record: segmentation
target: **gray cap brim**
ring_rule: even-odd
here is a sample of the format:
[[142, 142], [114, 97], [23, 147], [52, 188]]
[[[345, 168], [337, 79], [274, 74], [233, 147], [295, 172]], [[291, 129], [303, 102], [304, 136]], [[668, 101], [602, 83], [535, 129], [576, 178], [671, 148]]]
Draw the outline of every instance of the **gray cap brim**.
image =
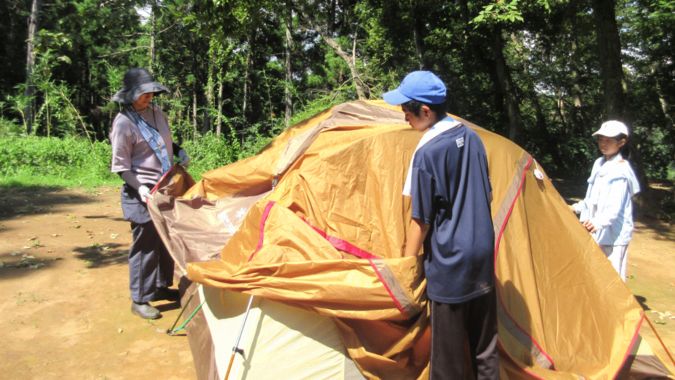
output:
[[168, 92], [167, 88], [161, 84], [157, 82], [148, 82], [150, 83], [145, 83], [133, 89], [124, 89], [120, 90], [112, 96], [112, 101], [125, 104], [130, 104], [136, 101], [142, 94], [149, 93], [159, 93]]

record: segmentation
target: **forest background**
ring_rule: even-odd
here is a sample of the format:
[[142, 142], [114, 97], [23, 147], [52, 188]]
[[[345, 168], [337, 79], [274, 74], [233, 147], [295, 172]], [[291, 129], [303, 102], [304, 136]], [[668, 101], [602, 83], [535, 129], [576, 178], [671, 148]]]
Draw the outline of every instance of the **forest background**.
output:
[[451, 0], [281, 0], [161, 0], [3, 0], [0, 4], [0, 66], [0, 174], [4, 181], [39, 181], [44, 178], [63, 178], [67, 183], [94, 184], [117, 180], [108, 171], [110, 159], [109, 128], [119, 106], [109, 100], [122, 85], [123, 74], [130, 67], [147, 67], [171, 92], [156, 99], [167, 113], [175, 138], [192, 156], [191, 172], [195, 175], [255, 153], [284, 128], [330, 106], [353, 99], [375, 99], [396, 86], [407, 72], [417, 69], [432, 69], [449, 85], [449, 111], [507, 137], [526, 148], [552, 176], [585, 177], [598, 153], [590, 134], [606, 119], [620, 119], [632, 128], [632, 159], [642, 180], [672, 178], [675, 152], [672, 104], [675, 92], [673, 58], [674, 0]]

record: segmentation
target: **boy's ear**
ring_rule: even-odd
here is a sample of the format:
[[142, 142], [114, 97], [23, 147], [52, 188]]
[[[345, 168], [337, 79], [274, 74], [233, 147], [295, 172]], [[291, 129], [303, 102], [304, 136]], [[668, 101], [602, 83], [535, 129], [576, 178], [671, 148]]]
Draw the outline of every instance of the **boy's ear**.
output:
[[421, 107], [421, 111], [423, 112], [426, 117], [430, 116], [432, 112], [430, 108], [426, 105], [423, 104]]

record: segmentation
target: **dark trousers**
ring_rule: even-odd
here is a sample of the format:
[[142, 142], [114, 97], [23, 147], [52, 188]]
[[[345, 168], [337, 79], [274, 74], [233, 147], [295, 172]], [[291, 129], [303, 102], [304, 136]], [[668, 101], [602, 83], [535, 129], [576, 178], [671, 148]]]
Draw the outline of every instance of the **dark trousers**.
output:
[[173, 282], [174, 261], [166, 249], [158, 234], [152, 221], [140, 224], [131, 222], [132, 234], [132, 242], [129, 253], [129, 264], [130, 286], [131, 297], [134, 302], [140, 303], [152, 301], [157, 288], [171, 286]]
[[431, 330], [432, 338], [430, 380], [436, 380], [446, 379], [457, 380], [476, 378], [481, 379], [499, 379], [499, 356], [497, 344], [497, 313], [495, 291], [459, 304], [446, 304], [432, 301], [431, 318]]
[[122, 209], [125, 219], [131, 222], [132, 238], [128, 259], [129, 263], [130, 289], [131, 297], [134, 302], [141, 303], [152, 301], [157, 288], [171, 286], [173, 282], [174, 261], [166, 249], [152, 221], [146, 205], [140, 198], [136, 190], [126, 184], [121, 187], [121, 201]]

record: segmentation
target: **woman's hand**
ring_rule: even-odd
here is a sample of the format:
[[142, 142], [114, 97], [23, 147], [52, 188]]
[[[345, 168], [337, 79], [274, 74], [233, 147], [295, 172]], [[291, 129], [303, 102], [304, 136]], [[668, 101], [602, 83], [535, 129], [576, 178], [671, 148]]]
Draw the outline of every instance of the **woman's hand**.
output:
[[138, 189], [138, 192], [140, 197], [142, 201], [146, 203], [153, 198], [149, 188], [145, 185], [141, 185]]
[[597, 227], [593, 225], [593, 223], [589, 220], [587, 220], [581, 223], [586, 228], [588, 232], [593, 233], [597, 231]]

